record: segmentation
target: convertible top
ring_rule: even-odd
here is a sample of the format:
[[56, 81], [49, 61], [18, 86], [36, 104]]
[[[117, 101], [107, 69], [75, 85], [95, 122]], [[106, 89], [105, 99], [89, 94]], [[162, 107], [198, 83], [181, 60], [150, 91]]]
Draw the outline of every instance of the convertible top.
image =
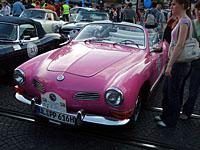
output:
[[28, 23], [33, 25], [37, 28], [38, 36], [39, 38], [44, 36], [46, 33], [43, 28], [41, 24], [41, 23], [38, 22], [31, 19], [26, 18], [14, 17], [7, 16], [4, 16], [0, 17], [0, 22], [10, 23], [14, 24], [18, 24], [19, 25]]

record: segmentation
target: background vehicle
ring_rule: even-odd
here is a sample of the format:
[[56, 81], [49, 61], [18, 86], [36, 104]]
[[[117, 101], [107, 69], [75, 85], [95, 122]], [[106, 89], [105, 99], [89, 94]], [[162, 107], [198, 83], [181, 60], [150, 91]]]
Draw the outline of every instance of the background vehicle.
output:
[[28, 9], [24, 10], [20, 16], [22, 18], [30, 18], [41, 23], [45, 31], [48, 33], [58, 32], [58, 30], [65, 22], [61, 20], [60, 19], [55, 12], [52, 11], [47, 9]]
[[7, 17], [3, 16], [5, 17], [0, 17], [0, 33], [1, 31], [0, 38], [0, 76], [5, 74], [6, 73], [12, 73], [15, 67], [16, 67], [27, 60], [40, 54], [56, 48], [60, 46], [58, 45], [66, 40], [59, 34], [55, 33], [50, 34], [46, 34], [40, 23], [34, 21], [30, 19], [25, 18], [13, 17]]
[[81, 13], [79, 12], [84, 13], [89, 12], [96, 11], [96, 9], [87, 7], [73, 7], [75, 8], [71, 8], [70, 11], [69, 22], [73, 22], [76, 18], [78, 14], [79, 13]]
[[72, 38], [86, 25], [94, 21], [110, 20], [109, 19], [109, 15], [105, 12], [92, 11], [90, 12], [79, 12], [77, 16], [76, 17], [76, 18], [73, 23], [69, 23], [62, 26], [60, 30], [60, 33], [64, 35], [66, 37], [70, 36]]

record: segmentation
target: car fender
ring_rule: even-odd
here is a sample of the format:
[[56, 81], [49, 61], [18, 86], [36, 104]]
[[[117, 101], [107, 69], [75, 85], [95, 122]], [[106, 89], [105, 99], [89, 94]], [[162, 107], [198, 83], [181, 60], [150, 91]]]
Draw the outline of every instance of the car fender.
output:
[[150, 63], [149, 61], [146, 65], [145, 62], [145, 60], [139, 64], [138, 65], [126, 70], [127, 71], [122, 70], [118, 75], [112, 77], [114, 78], [110, 80], [112, 81], [107, 85], [107, 89], [109, 87], [115, 87], [119, 89], [123, 92], [124, 96], [124, 101], [121, 107], [121, 109], [133, 109], [134, 111], [135, 103], [136, 101], [140, 91], [144, 85], [151, 83], [149, 81], [151, 73], [150, 67]]

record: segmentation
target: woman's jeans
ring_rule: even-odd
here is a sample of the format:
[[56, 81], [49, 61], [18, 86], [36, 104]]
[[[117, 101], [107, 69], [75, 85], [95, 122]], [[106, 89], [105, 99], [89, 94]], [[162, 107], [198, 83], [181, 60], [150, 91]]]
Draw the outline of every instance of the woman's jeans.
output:
[[161, 116], [163, 122], [169, 126], [175, 126], [179, 117], [182, 103], [182, 99], [183, 89], [182, 87], [184, 83], [185, 79], [189, 72], [190, 68], [190, 63], [175, 63], [172, 68], [171, 72], [171, 76], [165, 76], [164, 82], [163, 93], [163, 100], [162, 102], [163, 112]]
[[191, 64], [190, 80], [189, 85], [189, 96], [187, 100], [183, 106], [183, 113], [187, 115], [189, 118], [193, 112], [195, 103], [198, 95], [200, 84], [200, 58], [199, 60], [193, 61]]

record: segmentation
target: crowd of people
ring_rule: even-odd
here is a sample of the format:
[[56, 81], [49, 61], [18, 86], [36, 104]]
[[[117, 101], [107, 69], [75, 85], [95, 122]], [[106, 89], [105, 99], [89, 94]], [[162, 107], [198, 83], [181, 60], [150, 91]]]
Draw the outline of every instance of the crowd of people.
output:
[[[164, 31], [163, 41], [164, 40], [169, 43], [170, 47], [169, 52], [169, 60], [165, 72], [164, 84], [163, 89], [163, 98], [162, 103], [163, 111], [160, 116], [155, 116], [155, 121], [156, 119], [158, 125], [164, 127], [173, 127], [177, 125], [178, 118], [185, 120], [190, 119], [194, 109], [195, 101], [196, 101], [200, 85], [200, 81], [198, 77], [200, 74], [200, 57], [190, 62], [180, 62], [179, 58], [185, 47], [185, 44], [192, 34], [194, 38], [196, 38], [199, 43], [200, 41], [200, 0], [196, 3], [194, 8], [195, 9], [191, 10], [191, 5], [189, 0], [172, 0], [171, 5], [171, 11], [167, 14], [162, 13], [162, 6], [160, 3], [154, 4], [152, 8], [148, 9], [140, 8], [137, 13], [133, 8], [131, 2], [123, 4], [119, 7], [113, 6], [107, 6], [104, 8], [97, 6], [94, 7], [99, 10], [108, 12], [112, 21], [116, 22], [127, 21], [125, 22], [136, 23], [142, 25], [146, 28], [153, 28], [157, 31], [160, 32]], [[62, 14], [66, 21], [67, 19], [68, 21], [69, 9], [73, 7], [65, 3], [60, 3], [58, 2], [53, 4], [52, 1], [46, 1], [42, 0], [33, 2], [29, 0], [24, 3], [20, 2], [20, 0], [17, 0], [12, 6], [5, 1], [4, 0], [2, 4], [1, 13], [6, 16], [11, 15], [15, 16], [19, 16], [24, 9], [33, 8], [42, 8], [49, 9], [56, 12], [60, 17]], [[183, 99], [185, 83], [189, 76], [190, 77], [189, 84], [189, 94], [188, 98], [183, 105]], [[166, 22], [166, 28], [164, 25]]]
[[64, 20], [68, 21], [68, 18], [70, 7], [65, 1], [60, 2], [56, 2], [54, 3], [50, 0], [38, 0], [34, 1], [30, 0], [26, 0], [22, 2], [21, 0], [16, 0], [15, 3], [11, 4], [10, 5], [7, 1], [3, 1], [2, 4], [2, 6], [0, 12], [3, 16], [10, 16], [10, 15], [18, 17], [23, 11], [23, 10], [32, 8], [41, 9], [48, 9], [56, 12], [58, 16], [62, 16]]

